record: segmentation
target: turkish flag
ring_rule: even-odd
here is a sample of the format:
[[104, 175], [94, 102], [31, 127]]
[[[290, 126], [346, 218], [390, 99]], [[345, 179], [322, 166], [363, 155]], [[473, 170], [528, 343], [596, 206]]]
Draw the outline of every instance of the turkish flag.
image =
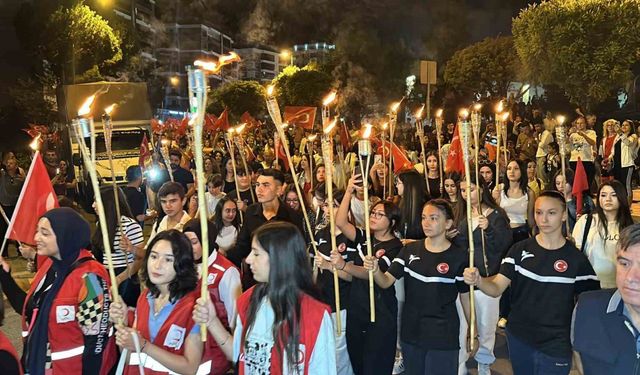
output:
[[139, 161], [139, 165], [143, 172], [150, 162], [151, 156], [151, 152], [149, 147], [149, 143], [147, 138], [146, 133], [145, 133], [141, 142], [140, 146]]
[[259, 121], [257, 120], [252, 116], [251, 116], [249, 112], [245, 111], [241, 116], [240, 118], [242, 123], [245, 123], [248, 130], [259, 127], [261, 125]]
[[458, 126], [456, 126], [449, 150], [446, 163], [446, 172], [452, 172], [454, 171], [463, 174], [464, 172], [464, 165], [462, 145], [460, 139]]
[[230, 127], [229, 121], [228, 118], [228, 110], [225, 108], [224, 110], [218, 118], [214, 125], [216, 130], [220, 130], [220, 129], [226, 132]]
[[39, 151], [34, 156], [8, 228], [6, 234], [6, 238], [29, 244], [35, 244], [34, 237], [37, 223], [41, 216], [48, 211], [59, 206], [58, 201]]
[[576, 210], [578, 216], [582, 213], [583, 201], [583, 192], [589, 189], [588, 179], [582, 162], [580, 158], [578, 158], [573, 184], [572, 190], [572, 194], [576, 197]]
[[282, 161], [284, 165], [285, 171], [289, 171], [289, 166], [287, 157], [283, 146], [280, 140], [277, 131], [275, 134], [275, 138], [274, 142], [276, 158], [282, 160]]
[[[391, 149], [393, 168], [394, 173], [398, 173], [400, 171], [405, 169], [409, 169], [413, 167], [413, 165], [407, 156], [404, 150], [400, 148], [397, 144], [393, 143]], [[381, 145], [377, 148], [376, 153], [382, 155], [389, 155], [389, 142], [385, 140], [381, 140], [375, 139], [375, 142]], [[382, 152], [384, 147], [384, 153]]]
[[317, 108], [315, 107], [293, 106], [286, 106], [284, 109], [284, 121], [290, 124], [294, 125], [299, 126], [305, 129], [312, 129], [314, 124]]

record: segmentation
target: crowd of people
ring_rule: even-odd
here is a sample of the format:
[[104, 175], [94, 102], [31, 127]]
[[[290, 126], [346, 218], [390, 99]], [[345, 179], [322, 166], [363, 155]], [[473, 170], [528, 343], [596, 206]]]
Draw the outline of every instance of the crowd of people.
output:
[[[223, 140], [208, 140], [205, 158], [207, 237], [201, 230], [193, 156], [178, 141], [170, 151], [168, 165], [156, 154], [151, 167], [130, 166], [116, 200], [110, 184], [99, 191], [106, 219], [92, 228], [85, 218], [90, 208], [77, 205], [78, 183], [72, 168], [52, 149], [44, 152], [44, 159], [61, 206], [44, 214], [38, 222], [33, 245], [17, 245], [36, 275], [25, 293], [11, 276], [12, 261], [5, 247], [0, 263], [0, 284], [12, 308], [21, 314], [24, 343], [21, 359], [0, 333], [0, 366], [17, 374], [94, 374], [123, 373], [174, 374], [466, 374], [468, 359], [475, 358], [478, 374], [491, 374], [497, 330], [505, 329], [514, 374], [568, 374], [573, 366], [587, 374], [630, 374], [636, 371], [640, 322], [640, 262], [640, 226], [633, 224], [630, 205], [639, 144], [634, 121], [606, 120], [599, 129], [596, 116], [578, 116], [565, 127], [567, 136], [557, 140], [556, 121], [537, 108], [514, 114], [502, 135], [508, 149], [496, 148], [496, 126], [489, 121], [482, 123], [482, 138], [468, 176], [444, 166], [456, 133], [454, 123], [445, 126], [439, 151], [435, 131], [427, 126], [425, 156], [411, 124], [399, 126], [396, 141], [404, 148], [414, 167], [399, 170], [379, 156], [368, 165], [356, 165], [357, 146], [338, 151], [332, 161], [324, 160], [319, 143], [295, 126], [287, 132], [294, 170], [290, 172], [266, 126], [247, 136], [246, 147], [232, 159]], [[0, 178], [0, 203], [10, 218], [26, 176], [12, 153], [6, 153]], [[578, 170], [583, 167], [589, 187], [577, 196], [572, 187]], [[108, 274], [102, 225], [109, 237], [115, 281]], [[209, 297], [200, 298], [200, 285], [206, 281]], [[567, 163], [563, 174], [560, 153], [564, 148]], [[203, 243], [211, 249], [208, 259], [203, 259]], [[201, 276], [202, 262], [208, 264], [208, 274]], [[326, 175], [343, 176], [329, 181]], [[335, 232], [329, 218], [335, 217]]]

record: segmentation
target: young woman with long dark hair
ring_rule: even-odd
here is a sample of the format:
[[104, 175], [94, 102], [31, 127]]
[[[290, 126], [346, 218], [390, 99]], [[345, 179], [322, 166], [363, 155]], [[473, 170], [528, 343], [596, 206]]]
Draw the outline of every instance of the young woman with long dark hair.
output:
[[386, 272], [379, 272], [378, 258], [366, 256], [364, 263], [366, 269], [373, 270], [376, 284], [382, 288], [390, 288], [398, 279], [405, 278], [406, 300], [402, 314], [401, 338], [405, 372], [409, 374], [447, 374], [454, 375], [458, 373], [459, 340], [460, 324], [456, 307], [456, 301], [460, 295], [465, 317], [469, 318], [469, 301], [468, 288], [462, 281], [463, 270], [468, 264], [468, 256], [465, 250], [454, 245], [446, 238], [446, 234], [453, 226], [453, 212], [449, 204], [443, 199], [433, 199], [424, 205], [421, 215], [422, 226], [426, 239], [422, 241], [415, 241], [403, 247]]
[[612, 174], [615, 180], [622, 182], [628, 197], [631, 198], [632, 194], [631, 180], [635, 165], [634, 161], [638, 153], [638, 137], [633, 131], [633, 122], [630, 120], [625, 120], [620, 127], [615, 129], [616, 133], [616, 138], [609, 157], [609, 162], [612, 166]]
[[449, 202], [453, 210], [454, 214], [454, 223], [458, 224], [462, 210], [464, 210], [464, 202], [460, 190], [460, 185], [461, 177], [460, 173], [453, 171], [445, 174], [444, 179], [444, 199]]
[[624, 185], [615, 179], [602, 184], [599, 189], [597, 202], [594, 213], [581, 216], [574, 227], [572, 235], [578, 248], [586, 255], [593, 267], [603, 288], [616, 288], [616, 249], [621, 231], [634, 223], [631, 215]]
[[572, 350], [570, 334], [572, 317], [576, 296], [582, 292], [600, 288], [597, 278], [588, 260], [562, 233], [563, 223], [566, 219], [566, 203], [564, 195], [555, 191], [543, 191], [535, 201], [535, 219], [539, 232], [536, 236], [514, 244], [503, 261], [499, 273], [490, 277], [482, 277], [478, 267], [468, 268], [464, 271], [464, 279], [467, 284], [474, 285], [489, 296], [498, 297], [511, 285], [512, 304], [506, 330], [510, 359], [515, 374], [549, 375], [554, 374], [570, 374]]
[[[340, 277], [351, 282], [351, 286], [347, 316], [348, 323], [346, 328], [347, 346], [353, 369], [356, 374], [391, 374], [395, 359], [397, 331], [397, 302], [395, 290], [375, 287], [375, 304], [376, 322], [370, 323], [368, 271], [363, 267], [363, 258], [367, 248], [366, 231], [362, 228], [358, 228], [349, 222], [349, 206], [357, 185], [361, 183], [359, 175], [353, 175], [350, 179], [336, 217], [336, 224], [348, 240], [355, 242], [358, 254], [349, 255], [346, 262], [338, 251], [331, 251], [331, 261], [339, 273]], [[383, 260], [381, 267], [385, 272], [402, 247], [402, 243], [395, 235], [400, 216], [399, 208], [389, 201], [381, 201], [370, 206], [369, 225], [370, 223], [372, 249], [376, 257]]]
[[444, 194], [439, 175], [438, 156], [436, 151], [433, 150], [426, 153], [426, 161], [425, 172], [427, 175], [428, 184], [427, 189], [430, 199], [439, 198]]
[[[183, 233], [191, 242], [197, 272], [200, 274], [202, 260], [202, 244], [204, 240], [208, 241], [209, 245], [208, 270], [206, 280], [209, 292], [209, 297], [213, 303], [218, 317], [227, 329], [235, 327], [236, 301], [242, 292], [242, 288], [239, 271], [234, 264], [217, 251], [217, 245], [215, 241], [217, 234], [215, 226], [211, 221], [207, 221], [209, 238], [203, 240], [200, 219], [193, 219], [186, 223], [183, 229]], [[204, 347], [203, 362], [211, 361], [211, 370], [210, 375], [223, 375], [229, 370], [230, 364], [222, 350], [211, 336]]]
[[[316, 284], [320, 293], [320, 300], [331, 307], [332, 315], [335, 324], [337, 313], [335, 310], [336, 305], [333, 274], [333, 269], [330, 259], [332, 248], [331, 233], [328, 219], [323, 224], [318, 226], [314, 237], [318, 248], [319, 256], [317, 257], [312, 253], [315, 265], [322, 271], [317, 274]], [[349, 303], [350, 287], [352, 283], [340, 278], [339, 283], [341, 306], [340, 312], [342, 325], [340, 335], [336, 337], [336, 356], [337, 370], [338, 374], [343, 375], [353, 374], [348, 352], [345, 333], [346, 333], [347, 310]], [[337, 226], [335, 232], [337, 249], [343, 259], [348, 260], [357, 250], [355, 244], [347, 238]], [[336, 190], [333, 193], [334, 202], [331, 204], [325, 199], [322, 205], [323, 215], [327, 218], [331, 209], [335, 216], [344, 195], [344, 191]]]
[[216, 242], [218, 246], [218, 250], [224, 255], [227, 250], [235, 246], [240, 227], [238, 208], [234, 198], [227, 196], [222, 197], [216, 206], [213, 220], [216, 230], [217, 235]]
[[[192, 320], [192, 312], [199, 292], [196, 288], [198, 277], [194, 264], [192, 246], [187, 237], [178, 230], [173, 229], [157, 233], [148, 246], [140, 276], [147, 287], [141, 294], [136, 305], [135, 318], [128, 326], [117, 324], [116, 342], [121, 348], [130, 351], [129, 356], [120, 359], [126, 363], [124, 374], [138, 374], [140, 365], [149, 373], [181, 373], [185, 374], [208, 373], [212, 363], [201, 364], [203, 345], [200, 339], [200, 327]], [[116, 323], [129, 320], [127, 306], [121, 301], [115, 301], [110, 308], [110, 319]], [[140, 346], [140, 352], [136, 352], [136, 348], [134, 336], [137, 336]]]
[[[468, 219], [466, 209], [462, 210], [458, 227], [458, 233], [453, 240], [457, 246], [468, 249], [468, 226], [471, 222], [473, 232], [473, 239], [475, 250], [474, 262], [480, 270], [483, 276], [491, 276], [497, 274], [502, 260], [512, 242], [512, 232], [509, 226], [509, 220], [504, 210], [496, 203], [482, 178], [478, 179], [480, 186], [476, 186], [475, 172], [470, 173], [471, 186], [467, 185], [465, 178], [461, 181], [460, 186], [462, 197], [466, 205], [467, 192], [470, 188], [472, 212], [472, 217]], [[478, 363], [479, 373], [487, 373], [490, 366], [495, 360], [494, 350], [496, 326], [499, 318], [499, 302], [500, 298], [487, 295], [477, 291], [474, 295], [476, 311], [478, 316], [477, 324], [479, 339], [479, 345], [478, 350], [474, 357]], [[466, 351], [464, 345], [461, 349], [461, 367], [466, 360]]]
[[529, 237], [530, 228], [533, 226], [533, 209], [535, 197], [533, 192], [528, 188], [527, 167], [527, 162], [519, 160], [512, 160], [507, 165], [505, 176], [505, 183], [499, 184], [493, 191], [493, 197], [508, 216], [512, 233], [513, 243], [518, 242]]
[[398, 204], [400, 211], [400, 219], [397, 226], [401, 239], [413, 239], [415, 240], [424, 238], [424, 233], [421, 227], [420, 218], [420, 213], [424, 204], [427, 200], [424, 177], [415, 170], [411, 169], [400, 172], [396, 179], [396, 187], [400, 200]]
[[230, 360], [237, 361], [238, 374], [299, 374], [304, 375], [323, 374], [336, 375], [336, 359], [333, 327], [329, 307], [317, 300], [305, 243], [302, 234], [293, 224], [282, 222], [272, 222], [259, 227], [253, 234], [251, 254], [246, 259], [258, 284], [244, 293], [238, 300], [238, 319], [232, 336], [221, 323], [211, 302], [199, 299], [192, 315], [196, 323], [206, 323], [208, 330]]

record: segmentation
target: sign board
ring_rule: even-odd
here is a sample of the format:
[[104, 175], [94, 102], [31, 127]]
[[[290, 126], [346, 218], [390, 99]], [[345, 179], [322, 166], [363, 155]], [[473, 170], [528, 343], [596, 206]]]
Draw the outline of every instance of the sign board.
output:
[[437, 70], [437, 65], [436, 61], [420, 60], [420, 83], [424, 85], [432, 84], [436, 84]]

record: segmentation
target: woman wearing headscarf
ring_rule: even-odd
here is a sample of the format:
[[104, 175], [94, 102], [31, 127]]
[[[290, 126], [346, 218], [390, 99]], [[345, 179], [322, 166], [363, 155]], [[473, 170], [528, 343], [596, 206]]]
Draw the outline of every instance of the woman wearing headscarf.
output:
[[104, 267], [92, 257], [91, 253], [85, 249], [90, 244], [90, 232], [89, 223], [71, 208], [62, 207], [50, 210], [42, 216], [38, 222], [34, 239], [37, 246], [37, 254], [48, 258], [39, 269], [26, 296], [22, 313], [22, 324], [24, 341], [23, 362], [25, 372], [31, 375], [58, 374], [107, 374], [115, 362], [115, 345], [110, 335], [111, 325], [108, 318], [110, 299], [108, 274]]

